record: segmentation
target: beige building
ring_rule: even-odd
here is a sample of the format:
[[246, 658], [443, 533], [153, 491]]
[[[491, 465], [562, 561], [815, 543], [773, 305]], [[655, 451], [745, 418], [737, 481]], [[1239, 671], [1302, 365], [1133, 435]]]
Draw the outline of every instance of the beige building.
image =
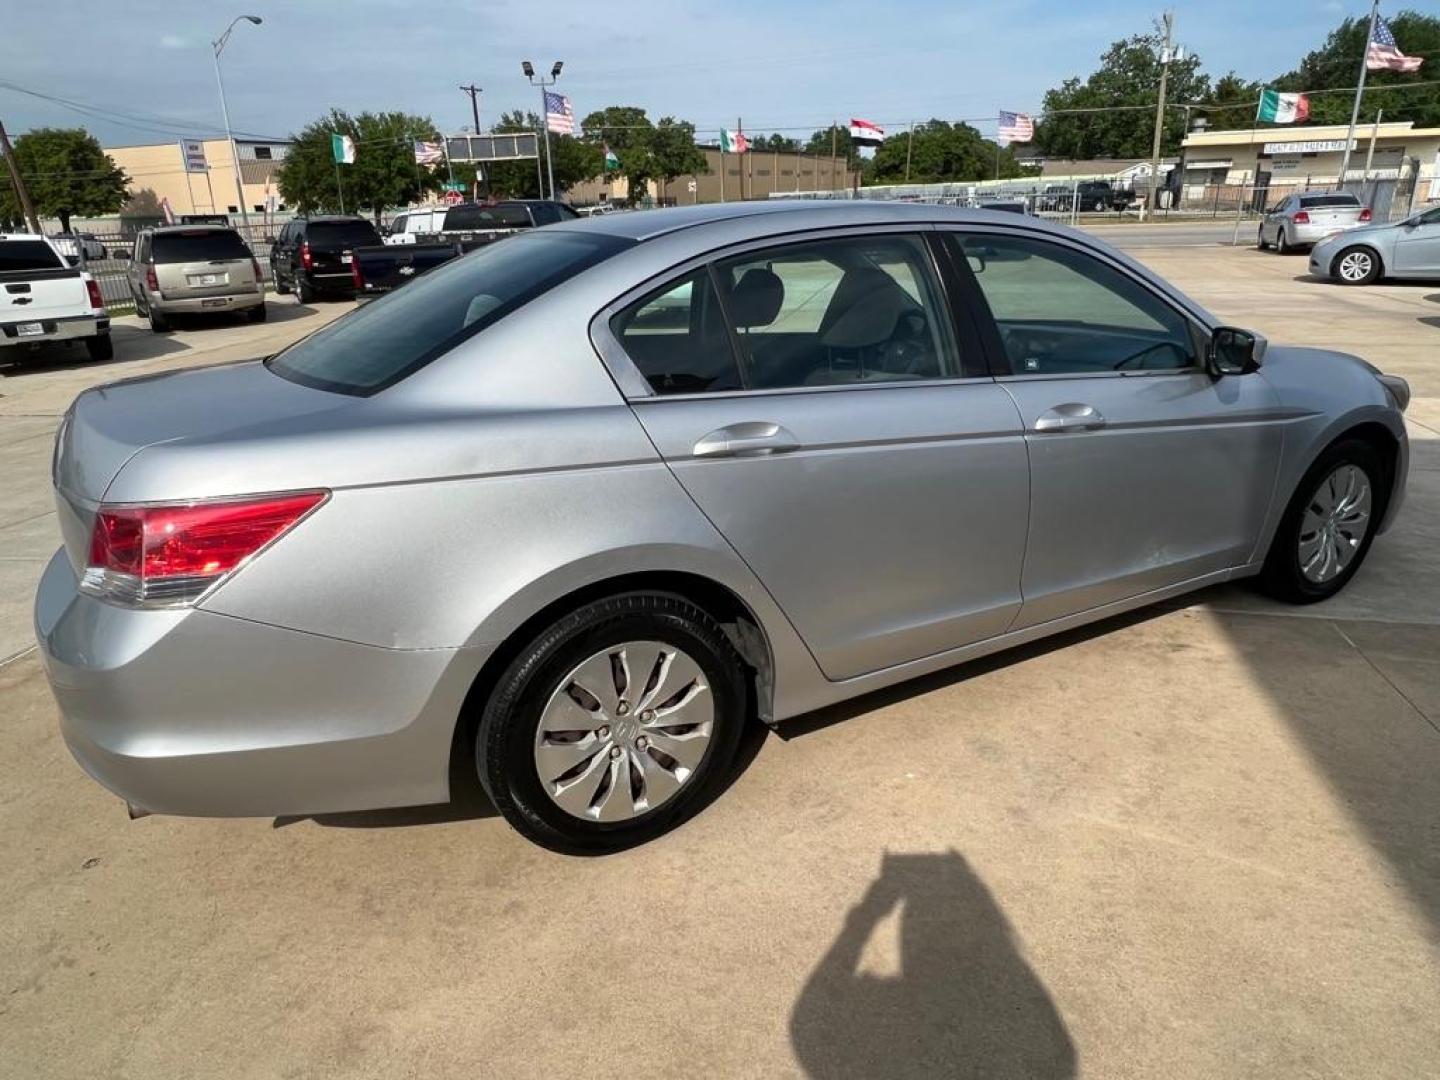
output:
[[[767, 198], [773, 193], [842, 190], [851, 189], [859, 183], [858, 171], [847, 169], [844, 158], [760, 150], [739, 154], [723, 154], [717, 146], [701, 146], [709, 172], [684, 175], [666, 183], [651, 182], [647, 194], [658, 203], [666, 205], [685, 205]], [[626, 199], [629, 187], [623, 178], [588, 181], [576, 185], [566, 193], [566, 200], [577, 206]]]
[[[106, 148], [106, 152], [129, 177], [131, 194], [147, 188], [168, 202], [175, 215], [198, 214], [238, 214], [234, 161], [229, 143], [224, 138]], [[285, 210], [274, 176], [288, 149], [288, 143], [236, 139], [245, 210], [254, 215]]]
[[[1302, 125], [1252, 130], [1193, 131], [1184, 139], [1182, 151], [1183, 181], [1187, 192], [1223, 185], [1252, 185], [1275, 187], [1326, 185], [1338, 183], [1349, 125]], [[1374, 148], [1368, 179], [1408, 181], [1418, 177], [1415, 205], [1440, 198], [1440, 128], [1416, 128], [1408, 122], [1357, 125], [1346, 180], [1364, 180], [1373, 137]]]

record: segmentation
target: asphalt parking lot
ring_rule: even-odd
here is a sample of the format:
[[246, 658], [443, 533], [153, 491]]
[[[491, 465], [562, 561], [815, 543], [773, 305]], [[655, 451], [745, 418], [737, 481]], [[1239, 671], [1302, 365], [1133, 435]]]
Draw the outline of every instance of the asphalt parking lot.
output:
[[1350, 289], [1303, 280], [1305, 261], [1134, 226], [1099, 228], [1228, 320], [1283, 342], [1345, 348], [1411, 380], [1413, 460], [1407, 507], [1345, 594], [1307, 610], [1280, 608], [1238, 587], [1219, 588], [818, 713], [751, 741], [746, 766], [722, 798], [678, 832], [628, 853], [590, 860], [558, 856], [523, 842], [470, 787], [450, 806], [293, 820], [127, 819], [121, 803], [85, 777], [66, 753], [30, 638], [30, 592], [57, 541], [47, 476], [55, 424], [75, 393], [94, 382], [263, 354], [349, 308], [277, 298], [264, 326], [222, 325], [155, 338], [131, 317], [116, 320], [116, 362], [90, 366], [81, 353], [19, 368], [0, 363], [0, 887], [0, 1074], [30, 1077], [754, 1076], [859, 1077], [1417, 1077], [1440, 1072], [1440, 387], [1440, 282]]

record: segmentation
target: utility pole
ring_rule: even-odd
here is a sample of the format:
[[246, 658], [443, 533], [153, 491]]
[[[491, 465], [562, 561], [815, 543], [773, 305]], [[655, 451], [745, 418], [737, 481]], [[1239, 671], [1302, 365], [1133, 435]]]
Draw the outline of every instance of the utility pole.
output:
[[1365, 43], [1361, 51], [1360, 70], [1340, 173], [1338, 180], [1342, 188], [1346, 180], [1355, 136], [1355, 132], [1365, 86], [1368, 64], [1369, 42], [1373, 40], [1378, 12], [1378, 0], [1373, 0]]
[[831, 171], [831, 181], [830, 186], [832, 190], [838, 189], [837, 179], [837, 153], [838, 131], [838, 121], [832, 121], [832, 126], [831, 130], [832, 138]]
[[462, 85], [457, 88], [470, 96], [472, 108], [473, 126], [473, 130], [476, 135], [480, 134], [480, 129], [478, 105], [478, 95], [484, 91], [480, 88], [472, 84], [468, 86]]
[[41, 229], [27, 189], [20, 174], [11, 143], [2, 123], [0, 121], [0, 149], [4, 155], [8, 168], [22, 211], [32, 233], [40, 235]]
[[1159, 86], [1151, 156], [1150, 190], [1147, 199], [1142, 205], [1142, 221], [1146, 203], [1153, 201], [1156, 210], [1159, 205], [1159, 172], [1169, 65], [1173, 54], [1173, 35], [1174, 13], [1172, 9], [1163, 14], [1163, 23], [1165, 33], [1161, 56], [1161, 76]]

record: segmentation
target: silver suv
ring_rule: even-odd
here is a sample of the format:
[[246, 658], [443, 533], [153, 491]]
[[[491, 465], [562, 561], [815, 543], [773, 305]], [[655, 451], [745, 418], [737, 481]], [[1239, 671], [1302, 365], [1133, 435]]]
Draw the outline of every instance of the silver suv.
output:
[[244, 312], [252, 322], [265, 321], [266, 311], [263, 280], [257, 260], [234, 229], [218, 226], [181, 226], [156, 227], [141, 231], [137, 236], [128, 274], [129, 289], [137, 304], [137, 313], [146, 316], [154, 333], [169, 330], [171, 316], [231, 311]]

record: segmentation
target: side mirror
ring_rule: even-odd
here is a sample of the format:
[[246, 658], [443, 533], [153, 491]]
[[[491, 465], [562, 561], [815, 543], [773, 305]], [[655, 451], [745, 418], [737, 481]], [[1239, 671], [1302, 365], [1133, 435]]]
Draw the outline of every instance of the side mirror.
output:
[[1221, 326], [1214, 330], [1207, 351], [1207, 368], [1213, 376], [1242, 375], [1257, 371], [1261, 364], [1266, 344], [1265, 339], [1256, 333], [1238, 328]]

